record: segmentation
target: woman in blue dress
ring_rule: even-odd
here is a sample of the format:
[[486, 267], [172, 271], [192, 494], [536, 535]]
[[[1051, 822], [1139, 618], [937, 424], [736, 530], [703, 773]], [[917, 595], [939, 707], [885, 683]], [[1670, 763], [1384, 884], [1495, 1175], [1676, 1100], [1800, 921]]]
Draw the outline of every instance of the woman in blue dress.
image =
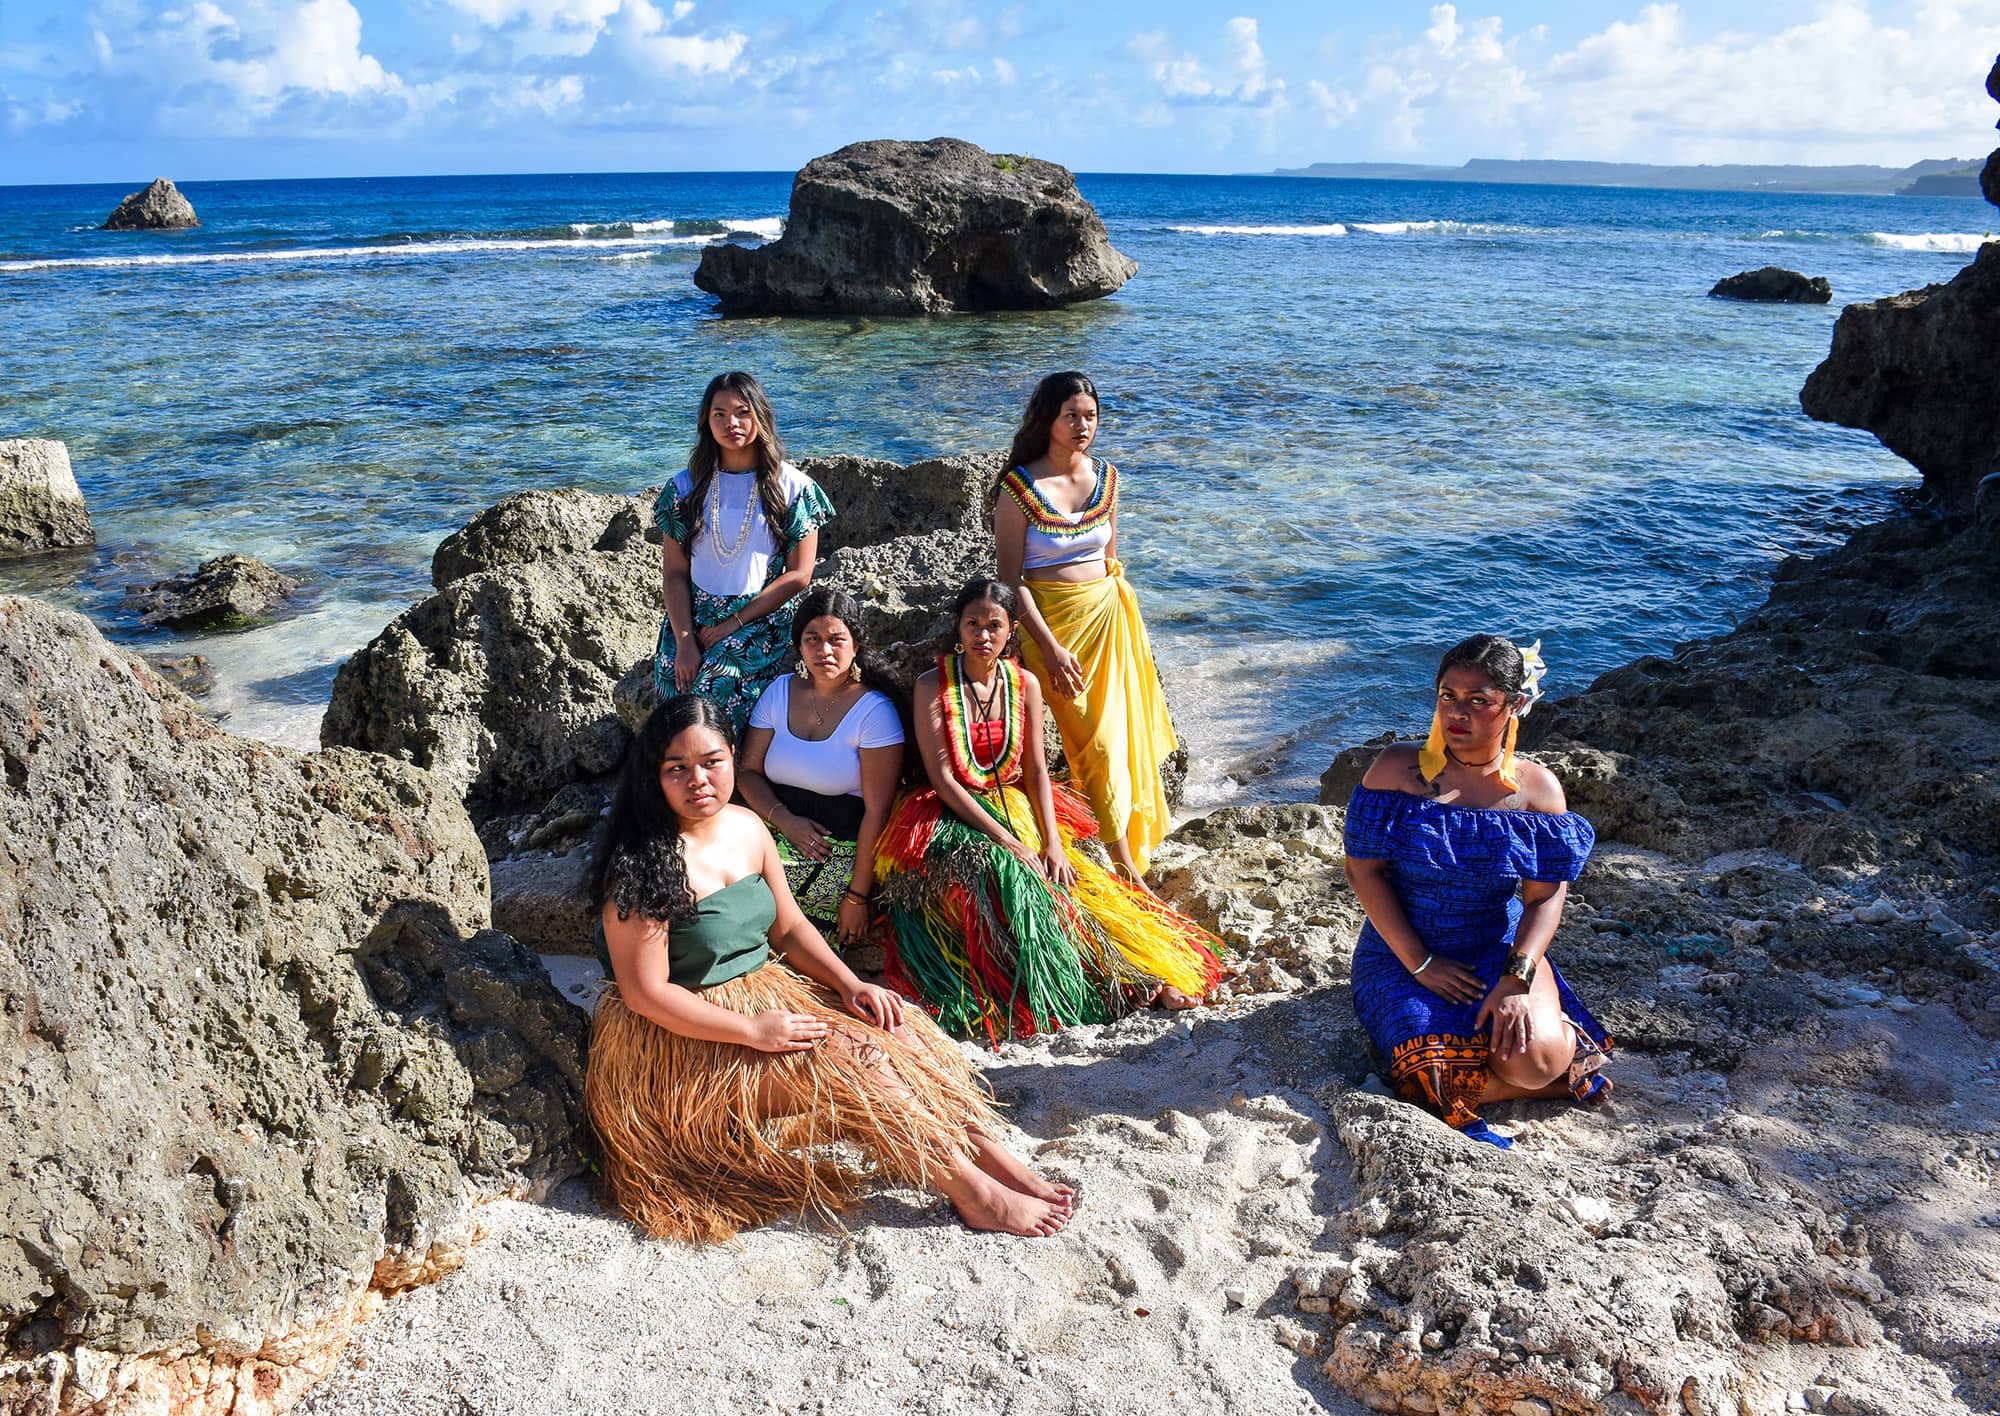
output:
[[1357, 1014], [1388, 1063], [1391, 1079], [1405, 1098], [1425, 1105], [1470, 1137], [1504, 1147], [1512, 1142], [1489, 1127], [1477, 1110], [1482, 1103], [1525, 1098], [1601, 1099], [1611, 1084], [1599, 1072], [1612, 1042], [1547, 958], [1572, 880], [1580, 873], [1595, 843], [1594, 829], [1568, 808], [1561, 784], [1549, 770], [1514, 755], [1518, 722], [1539, 695], [1539, 643], [1524, 652], [1505, 638], [1479, 634], [1450, 649], [1440, 665], [1434, 721], [1425, 747], [1391, 746], [1379, 756], [1351, 797], [1346, 818], [1346, 874], [1367, 915], [1353, 960], [1352, 985]]

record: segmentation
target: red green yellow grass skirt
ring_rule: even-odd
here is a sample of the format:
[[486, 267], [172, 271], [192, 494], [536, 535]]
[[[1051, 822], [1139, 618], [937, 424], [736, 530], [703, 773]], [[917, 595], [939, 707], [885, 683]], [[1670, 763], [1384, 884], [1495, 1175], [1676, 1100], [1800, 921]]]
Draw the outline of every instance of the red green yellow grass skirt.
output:
[[[1194, 998], [1207, 994], [1221, 978], [1220, 941], [1189, 919], [1117, 877], [1080, 843], [1097, 835], [1097, 824], [1082, 799], [1058, 783], [1054, 789], [1059, 832], [1078, 881], [1067, 891], [949, 811], [928, 787], [899, 800], [877, 845], [878, 896], [887, 907], [893, 930], [884, 981], [928, 1007], [948, 1030], [963, 1036], [983, 1035], [993, 1042], [1062, 1026], [1108, 1021], [1131, 1009], [1133, 995], [1148, 996], [1164, 983]], [[1040, 829], [1026, 795], [1010, 785], [975, 797], [1032, 853], [1043, 849]]]
[[701, 991], [703, 1000], [746, 1015], [776, 1009], [815, 1015], [832, 1025], [835, 1033], [808, 1052], [777, 1053], [681, 1036], [627, 1009], [614, 985], [599, 1002], [593, 1025], [584, 1091], [610, 1201], [653, 1237], [692, 1243], [729, 1239], [740, 1229], [811, 1211], [830, 1219], [884, 1183], [932, 1190], [971, 1149], [973, 1134], [998, 1135], [989, 1093], [959, 1048], [922, 1015], [908, 1015], [899, 1035], [886, 1032], [848, 1014], [833, 996], [774, 959], [751, 973]]

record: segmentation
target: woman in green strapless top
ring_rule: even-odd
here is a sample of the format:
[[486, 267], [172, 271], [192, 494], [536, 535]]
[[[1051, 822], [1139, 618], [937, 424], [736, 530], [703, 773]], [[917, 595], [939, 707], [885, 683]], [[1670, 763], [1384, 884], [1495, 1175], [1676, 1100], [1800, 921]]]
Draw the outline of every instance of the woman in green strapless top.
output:
[[[595, 860], [601, 955], [613, 980], [594, 1017], [585, 1096], [612, 1201], [651, 1235], [691, 1242], [727, 1239], [740, 1229], [811, 1209], [831, 1216], [883, 1183], [940, 1191], [972, 1228], [1047, 1236], [1066, 1225], [1076, 1200], [1072, 1190], [1047, 1180], [999, 1145], [988, 1093], [961, 1051], [927, 1018], [886, 989], [864, 983], [834, 954], [794, 902], [773, 840], [753, 812], [728, 804], [735, 780], [730, 720], [712, 700], [690, 694], [661, 704], [634, 740]], [[874, 1163], [867, 1169], [842, 1156], [840, 1140], [857, 1147]]]

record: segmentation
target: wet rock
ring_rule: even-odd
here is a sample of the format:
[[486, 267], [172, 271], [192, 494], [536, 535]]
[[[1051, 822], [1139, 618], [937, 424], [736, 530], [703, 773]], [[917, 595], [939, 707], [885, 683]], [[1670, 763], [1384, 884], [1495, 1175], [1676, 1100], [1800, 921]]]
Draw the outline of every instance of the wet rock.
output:
[[207, 656], [195, 654], [148, 653], [142, 656], [160, 676], [191, 697], [200, 697], [211, 691], [215, 683], [215, 676]]
[[1070, 171], [1039, 159], [992, 154], [959, 139], [939, 138], [924, 142], [876, 141], [856, 143], [811, 161], [796, 177], [784, 237], [758, 249], [716, 244], [704, 250], [694, 282], [719, 298], [723, 314], [924, 315], [966, 311], [1051, 308], [1111, 294], [1135, 274], [1138, 266], [1112, 248], [1096, 210], [1078, 194]]
[[95, 544], [95, 530], [74, 475], [65, 443], [42, 439], [0, 439], [0, 557]]
[[235, 629], [253, 626], [268, 619], [281, 603], [300, 589], [301, 582], [252, 557], [231, 553], [205, 560], [193, 573], [126, 590], [126, 600], [148, 626], [187, 630]]
[[579, 1170], [581, 1051], [585, 1022], [516, 942], [487, 928], [485, 860], [462, 807], [446, 784], [398, 762], [343, 750], [308, 756], [226, 735], [138, 661], [113, 650], [83, 618], [13, 596], [0, 599], [0, 854], [12, 883], [0, 902], [0, 1184], [0, 1341], [3, 1402], [38, 1411], [279, 1410], [336, 1360], [350, 1328], [393, 1291], [450, 1270], [478, 1232], [473, 1210], [483, 1195], [538, 1192]]
[[1800, 397], [1805, 411], [1815, 419], [1866, 430], [1923, 472], [1925, 488], [1947, 504], [1966, 509], [1981, 478], [2000, 469], [2000, 243], [1986, 242], [1970, 265], [1947, 283], [1847, 307], [1836, 324], [1830, 354], [1810, 375]]
[[150, 230], [191, 228], [200, 225], [193, 206], [169, 179], [162, 177], [153, 180], [146, 188], [125, 197], [100, 228], [106, 230]]
[[1822, 304], [1830, 302], [1832, 295], [1830, 283], [1825, 277], [1808, 277], [1798, 272], [1774, 266], [1768, 266], [1722, 278], [1710, 289], [1709, 296], [1742, 301]]

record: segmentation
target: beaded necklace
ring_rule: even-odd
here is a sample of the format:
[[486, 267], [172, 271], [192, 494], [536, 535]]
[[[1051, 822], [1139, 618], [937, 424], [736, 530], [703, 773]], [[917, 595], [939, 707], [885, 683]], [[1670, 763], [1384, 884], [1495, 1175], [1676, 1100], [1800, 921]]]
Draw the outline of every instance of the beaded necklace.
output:
[[1003, 484], [1019, 505], [1030, 528], [1055, 540], [1067, 540], [1095, 530], [1109, 519], [1115, 509], [1117, 469], [1100, 459], [1094, 462], [1098, 481], [1092, 495], [1072, 519], [1053, 505], [1025, 469], [1017, 466], [1004, 473]]
[[982, 761], [973, 737], [975, 717], [968, 710], [968, 682], [962, 670], [962, 655], [952, 654], [940, 657], [939, 669], [944, 689], [945, 736], [955, 774], [976, 791], [991, 791], [1017, 778], [1023, 748], [1018, 706], [1020, 693], [1019, 670], [1004, 658], [995, 665], [1005, 730], [1001, 747], [991, 763]]
[[747, 496], [742, 523], [734, 545], [724, 543], [720, 521], [722, 470], [718, 469], [711, 477], [706, 520], [716, 559], [721, 564], [726, 565], [734, 562], [747, 546], [760, 500], [757, 487], [753, 484]]

